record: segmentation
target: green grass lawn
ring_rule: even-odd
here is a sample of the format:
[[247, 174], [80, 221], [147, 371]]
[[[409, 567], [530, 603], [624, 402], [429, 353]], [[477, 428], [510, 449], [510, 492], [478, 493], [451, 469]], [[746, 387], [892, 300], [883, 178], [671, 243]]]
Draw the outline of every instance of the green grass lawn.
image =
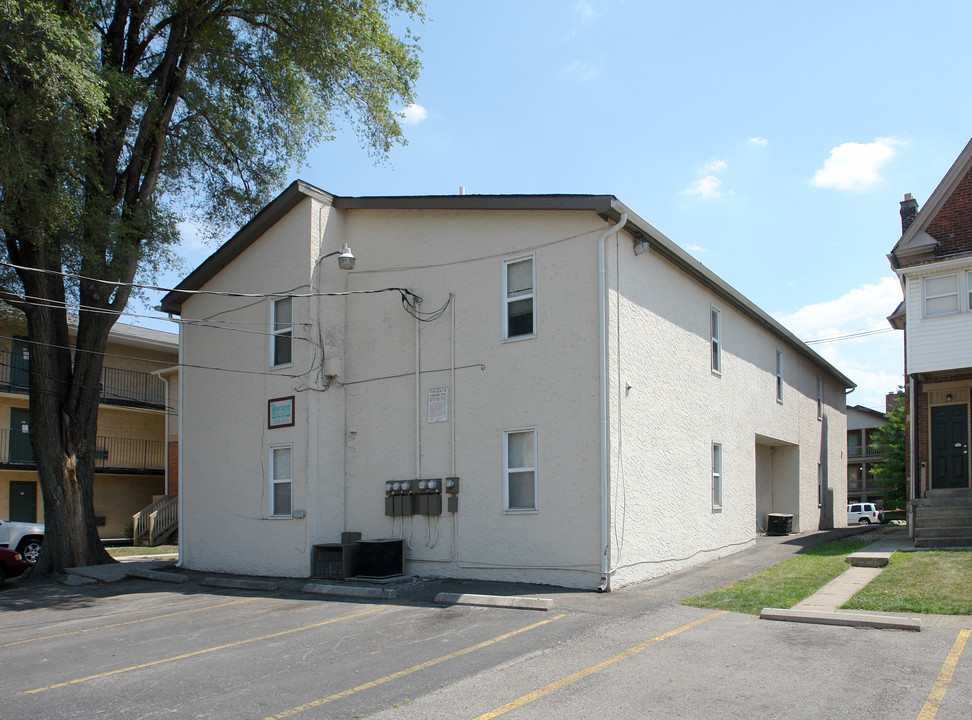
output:
[[847, 569], [846, 556], [868, 545], [871, 541], [845, 539], [816, 546], [773, 567], [738, 581], [726, 588], [707, 594], [694, 596], [683, 600], [683, 604], [699, 607], [757, 614], [765, 607], [789, 608], [812, 594]]
[[893, 554], [888, 565], [879, 576], [853, 597], [843, 608], [876, 611], [961, 615], [972, 615], [972, 550], [936, 550], [932, 551], [898, 552]]
[[106, 548], [112, 557], [121, 557], [141, 555], [149, 555], [178, 553], [178, 545], [161, 545], [154, 547], [126, 546], [110, 547]]

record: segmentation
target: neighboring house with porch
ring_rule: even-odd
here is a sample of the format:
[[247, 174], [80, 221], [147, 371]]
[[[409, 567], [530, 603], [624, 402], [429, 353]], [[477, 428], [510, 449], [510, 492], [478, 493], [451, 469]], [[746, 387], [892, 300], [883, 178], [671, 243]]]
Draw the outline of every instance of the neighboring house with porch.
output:
[[969, 459], [969, 411], [972, 392], [972, 144], [971, 140], [919, 212], [917, 202], [909, 193], [901, 203], [902, 235], [888, 257], [901, 282], [905, 300], [889, 318], [892, 326], [904, 330], [905, 370], [909, 425], [909, 492], [916, 545], [972, 545], [972, 495]]
[[163, 299], [162, 310], [181, 316], [181, 560], [190, 569], [293, 576], [354, 574], [354, 552], [403, 552], [406, 572], [423, 575], [535, 582], [591, 589], [620, 587], [752, 547], [771, 514], [790, 517], [795, 532], [846, 525], [846, 392], [854, 384], [798, 338], [611, 195], [337, 197], [300, 181], [292, 184]]
[[872, 502], [883, 508], [884, 489], [881, 483], [877, 481], [873, 474], [873, 467], [883, 461], [883, 457], [875, 447], [874, 439], [876, 431], [886, 422], [885, 413], [860, 405], [847, 407], [847, 460], [848, 466], [847, 503]]
[[[145, 328], [116, 324], [109, 335], [102, 376], [93, 498], [100, 536], [105, 539], [120, 538], [133, 521], [133, 515], [174, 490], [166, 486], [166, 384], [157, 372], [176, 365], [178, 357], [178, 335]], [[30, 344], [24, 337], [0, 338], [0, 516], [13, 521], [44, 522], [43, 502], [29, 436], [30, 412], [28, 397]]]

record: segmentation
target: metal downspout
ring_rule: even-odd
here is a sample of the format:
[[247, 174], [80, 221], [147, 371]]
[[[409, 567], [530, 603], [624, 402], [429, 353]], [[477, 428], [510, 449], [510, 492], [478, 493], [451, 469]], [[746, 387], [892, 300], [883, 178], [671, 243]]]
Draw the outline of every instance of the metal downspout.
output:
[[601, 572], [602, 576], [598, 592], [610, 591], [609, 502], [609, 463], [608, 382], [608, 357], [609, 349], [607, 341], [608, 324], [607, 311], [606, 238], [624, 228], [627, 222], [627, 213], [622, 212], [619, 222], [605, 230], [598, 239], [598, 276], [599, 280], [598, 295], [599, 304], [600, 392], [600, 440], [601, 462], [601, 541], [602, 545]]

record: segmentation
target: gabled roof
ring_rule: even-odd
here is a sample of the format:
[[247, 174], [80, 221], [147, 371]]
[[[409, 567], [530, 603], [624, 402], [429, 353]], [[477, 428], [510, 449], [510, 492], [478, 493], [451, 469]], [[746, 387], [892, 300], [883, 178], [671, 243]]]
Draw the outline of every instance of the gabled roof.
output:
[[929, 253], [937, 247], [938, 241], [926, 232], [928, 227], [959, 184], [972, 170], [972, 138], [970, 140], [925, 204], [920, 210], [912, 223], [895, 245], [888, 257], [896, 270], [900, 265], [902, 259], [911, 258]]
[[305, 198], [312, 198], [339, 209], [477, 210], [555, 210], [592, 211], [608, 222], [617, 223], [623, 214], [627, 216], [625, 230], [634, 237], [636, 242], [647, 242], [649, 247], [731, 304], [752, 320], [791, 346], [799, 353], [826, 370], [847, 388], [857, 387], [854, 383], [787, 329], [612, 195], [481, 195], [342, 197], [333, 195], [302, 181], [295, 181], [161, 300], [161, 309], [166, 312], [179, 314], [183, 303], [191, 296], [191, 291], [200, 289], [271, 227]]

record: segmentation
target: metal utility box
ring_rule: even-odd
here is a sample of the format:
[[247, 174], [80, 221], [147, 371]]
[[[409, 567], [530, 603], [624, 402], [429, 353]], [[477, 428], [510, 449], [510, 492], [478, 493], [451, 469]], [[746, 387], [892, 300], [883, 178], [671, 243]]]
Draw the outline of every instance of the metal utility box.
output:
[[315, 544], [313, 548], [311, 577], [326, 579], [343, 579], [355, 576], [357, 572], [358, 545], [354, 543], [332, 543], [328, 544]]
[[373, 539], [360, 541], [357, 546], [357, 576], [362, 577], [379, 578], [396, 577], [404, 574], [405, 550], [405, 541], [401, 539], [386, 539]]
[[767, 516], [767, 535], [787, 535], [792, 532], [793, 514], [788, 514], [772, 513]]
[[459, 499], [457, 495], [450, 494], [447, 499], [447, 511], [450, 513], [454, 513], [458, 512], [458, 499]]

